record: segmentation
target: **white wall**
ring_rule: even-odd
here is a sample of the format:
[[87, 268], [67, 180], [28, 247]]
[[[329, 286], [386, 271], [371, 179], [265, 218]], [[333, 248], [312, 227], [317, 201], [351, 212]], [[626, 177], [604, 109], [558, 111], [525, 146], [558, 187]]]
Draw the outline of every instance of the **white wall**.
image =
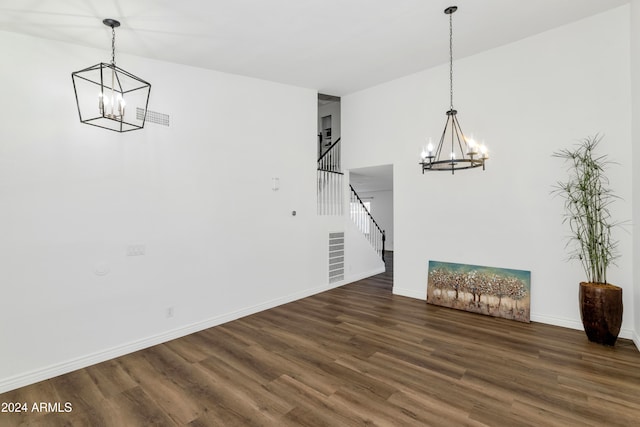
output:
[[348, 282], [356, 281], [385, 271], [385, 265], [381, 258], [373, 248], [370, 243], [350, 218], [347, 218], [344, 224], [345, 236], [345, 280]]
[[[486, 171], [475, 170], [456, 173], [421, 173], [417, 162], [426, 137], [438, 138], [444, 125], [448, 106], [448, 64], [374, 87], [342, 98], [344, 145], [343, 149], [345, 168], [349, 169], [394, 163], [395, 266], [394, 293], [426, 299], [427, 261], [437, 260], [530, 270], [532, 274], [532, 320], [581, 329], [578, 307], [578, 283], [585, 277], [579, 265], [566, 262], [565, 241], [567, 231], [561, 223], [562, 201], [551, 197], [552, 185], [563, 176], [563, 165], [550, 154], [581, 138], [600, 132], [606, 135], [602, 148], [621, 164], [610, 171], [611, 183], [623, 200], [614, 207], [616, 218], [631, 219], [631, 115], [629, 43], [629, 7], [625, 6], [578, 22], [480, 54], [454, 61], [454, 101], [462, 128], [488, 144], [491, 157]], [[632, 336], [634, 314], [631, 245], [631, 234], [620, 232], [622, 258], [610, 274], [610, 281], [623, 287], [625, 310], [621, 337]]]
[[[632, 160], [634, 165], [640, 165], [640, 51], [640, 0], [631, 0], [631, 73], [632, 97], [633, 101], [632, 110], [632, 154]], [[634, 339], [636, 346], [640, 348], [640, 238], [638, 237], [640, 230], [640, 168], [636, 167], [633, 170], [633, 216], [632, 221], [634, 233], [633, 254], [633, 263], [634, 267], [633, 276], [635, 316], [635, 332]]]
[[[171, 115], [171, 127], [148, 124], [143, 131], [121, 134], [78, 123], [70, 72], [108, 59], [108, 51], [94, 50], [0, 31], [0, 46], [6, 66], [0, 67], [0, 81], [4, 82], [0, 107], [0, 247], [2, 296], [0, 300], [1, 392], [308, 295], [327, 288], [326, 256], [328, 240], [323, 219], [316, 217], [316, 135], [317, 93], [312, 90], [123, 55], [118, 56], [118, 65], [152, 82], [150, 109]], [[129, 244], [144, 244], [147, 255], [134, 257], [124, 256]], [[272, 191], [272, 177], [280, 178], [280, 190]], [[108, 269], [109, 273], [100, 277], [95, 271]], [[173, 308], [173, 317], [167, 318], [167, 308]]]
[[385, 232], [386, 239], [385, 244], [385, 250], [394, 251], [393, 214], [393, 191], [389, 190], [382, 191], [360, 192], [358, 193], [364, 202], [369, 201], [371, 204], [371, 213], [377, 223]]

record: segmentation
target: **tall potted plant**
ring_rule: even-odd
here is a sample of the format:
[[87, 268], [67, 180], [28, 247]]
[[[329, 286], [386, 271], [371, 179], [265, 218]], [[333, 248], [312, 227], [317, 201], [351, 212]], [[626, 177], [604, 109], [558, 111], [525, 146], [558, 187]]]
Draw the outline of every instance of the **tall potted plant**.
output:
[[606, 155], [597, 155], [595, 151], [602, 138], [599, 134], [582, 140], [572, 148], [559, 150], [552, 155], [564, 160], [568, 170], [568, 180], [558, 182], [553, 192], [564, 199], [564, 212], [563, 223], [568, 224], [571, 232], [567, 244], [570, 250], [568, 258], [580, 260], [588, 281], [580, 283], [579, 298], [581, 317], [585, 332], [590, 341], [613, 346], [620, 331], [623, 310], [622, 299], [622, 289], [607, 282], [607, 271], [619, 255], [617, 248], [617, 242], [612, 235], [612, 229], [619, 224], [613, 220], [609, 209], [613, 201], [618, 198], [609, 187], [609, 181], [605, 173], [607, 167], [611, 164]]

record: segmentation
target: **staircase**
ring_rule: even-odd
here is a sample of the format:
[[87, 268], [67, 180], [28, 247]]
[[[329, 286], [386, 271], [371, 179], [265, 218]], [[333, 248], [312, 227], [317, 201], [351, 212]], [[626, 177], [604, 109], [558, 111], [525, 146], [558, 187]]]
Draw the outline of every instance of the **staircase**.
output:
[[385, 259], [385, 242], [386, 238], [384, 230], [380, 227], [371, 214], [364, 203], [351, 185], [350, 186], [350, 210], [351, 218], [357, 227], [367, 239], [373, 248], [384, 261]]
[[[343, 173], [341, 169], [341, 139], [339, 138], [318, 158], [317, 175], [317, 211], [318, 215], [331, 215], [342, 216], [344, 211], [343, 184]], [[356, 226], [363, 234], [376, 252], [384, 262], [385, 233], [375, 220], [352, 186], [350, 184], [350, 216]]]

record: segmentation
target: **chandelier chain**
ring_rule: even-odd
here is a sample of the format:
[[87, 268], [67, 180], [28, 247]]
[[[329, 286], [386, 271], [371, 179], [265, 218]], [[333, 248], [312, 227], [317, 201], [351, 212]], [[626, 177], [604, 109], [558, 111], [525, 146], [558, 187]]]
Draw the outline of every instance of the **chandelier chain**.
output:
[[453, 52], [452, 54], [453, 49], [453, 45], [452, 40], [453, 36], [452, 31], [452, 14], [453, 13], [449, 14], [450, 26], [450, 44], [449, 48], [450, 52], [450, 103], [450, 109], [453, 110]]
[[111, 26], [112, 32], [112, 57], [111, 62], [115, 67], [115, 29], [113, 25]]

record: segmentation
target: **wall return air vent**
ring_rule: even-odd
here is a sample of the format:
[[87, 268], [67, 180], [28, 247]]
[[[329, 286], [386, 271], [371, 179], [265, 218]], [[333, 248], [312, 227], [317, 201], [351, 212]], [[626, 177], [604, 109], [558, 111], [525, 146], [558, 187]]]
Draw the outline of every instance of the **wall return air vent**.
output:
[[329, 233], [329, 283], [333, 283], [344, 280], [344, 232]]
[[[170, 116], [166, 114], [161, 113], [149, 110], [146, 110], [146, 122], [153, 123], [169, 127], [170, 123]], [[136, 110], [136, 115], [138, 120], [144, 120], [145, 110], [138, 107]]]

